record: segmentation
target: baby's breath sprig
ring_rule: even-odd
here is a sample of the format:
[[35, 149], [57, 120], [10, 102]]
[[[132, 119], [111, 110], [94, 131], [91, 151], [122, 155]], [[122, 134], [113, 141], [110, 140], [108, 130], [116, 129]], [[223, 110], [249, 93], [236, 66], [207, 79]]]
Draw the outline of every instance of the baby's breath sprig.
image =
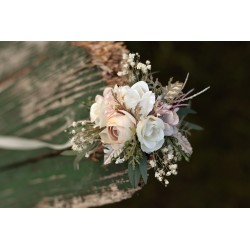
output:
[[151, 64], [149, 60], [147, 60], [144, 65], [144, 63], [140, 62], [140, 55], [137, 53], [130, 53], [129, 55], [125, 54], [123, 55], [123, 59], [121, 63], [122, 67], [122, 71], [118, 72], [117, 75], [121, 77], [125, 77], [124, 76], [128, 79], [128, 83], [130, 86], [139, 81], [146, 81], [148, 80], [150, 75], [151, 75]]
[[[75, 120], [71, 125], [65, 132], [67, 132], [69, 136], [72, 147], [73, 153], [75, 153], [76, 157], [74, 164], [75, 168], [79, 169], [79, 164], [80, 160], [84, 157], [88, 158], [91, 154], [95, 152], [96, 148], [97, 150], [101, 144], [100, 138], [99, 137], [99, 133], [100, 133], [102, 129], [95, 127], [93, 123], [89, 121], [85, 120], [83, 121], [79, 121], [75, 122]], [[64, 155], [68, 155], [69, 153], [64, 151]]]
[[155, 176], [159, 181], [164, 183], [167, 186], [169, 184], [168, 177], [172, 175], [177, 175], [177, 162], [178, 160], [177, 153], [171, 145], [169, 145], [165, 144], [161, 149], [155, 152], [153, 152], [153, 156], [151, 164], [155, 172]]

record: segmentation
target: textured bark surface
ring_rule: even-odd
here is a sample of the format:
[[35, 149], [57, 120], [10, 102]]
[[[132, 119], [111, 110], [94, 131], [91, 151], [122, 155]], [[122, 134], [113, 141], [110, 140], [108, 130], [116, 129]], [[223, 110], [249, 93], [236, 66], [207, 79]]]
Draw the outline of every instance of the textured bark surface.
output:
[[[60, 42], [33, 42], [23, 43], [5, 42], [0, 44], [0, 135], [16, 136], [41, 140], [52, 143], [63, 143], [67, 141], [67, 134], [63, 133], [64, 129], [75, 120], [80, 120], [88, 117], [89, 111], [82, 108], [81, 103], [89, 96], [93, 96], [101, 92], [107, 82], [112, 82], [111, 72], [101, 66], [97, 67], [95, 61], [91, 55], [91, 45]], [[0, 150], [0, 207], [92, 207], [120, 201], [131, 197], [137, 189], [131, 189], [127, 176], [126, 166], [121, 165], [104, 167], [100, 161], [92, 161], [85, 159], [81, 162], [79, 172], [73, 169], [73, 157], [61, 156], [59, 151], [44, 149], [28, 151], [18, 151]], [[110, 62], [115, 52], [114, 63], [126, 51], [121, 44], [110, 43], [109, 48], [115, 47], [114, 53], [109, 54]]]

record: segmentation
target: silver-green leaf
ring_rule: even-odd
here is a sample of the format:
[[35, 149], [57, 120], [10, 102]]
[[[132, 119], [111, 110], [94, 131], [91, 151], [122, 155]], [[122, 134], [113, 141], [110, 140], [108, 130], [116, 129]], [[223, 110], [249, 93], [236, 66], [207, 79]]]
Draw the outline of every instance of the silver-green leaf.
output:
[[192, 109], [188, 107], [183, 107], [185, 108], [180, 108], [177, 113], [180, 118], [184, 118], [189, 114], [196, 114], [197, 112]]
[[132, 167], [134, 166], [130, 164], [129, 163], [128, 170], [128, 174], [130, 182], [133, 188], [136, 188], [137, 187], [141, 177], [141, 173], [139, 167], [139, 166]]
[[146, 184], [148, 179], [147, 168], [147, 157], [145, 153], [143, 153], [143, 157], [141, 159], [139, 166], [140, 172], [144, 182]]
[[190, 122], [186, 122], [185, 125], [186, 127], [192, 130], [202, 130], [204, 129], [200, 126]]

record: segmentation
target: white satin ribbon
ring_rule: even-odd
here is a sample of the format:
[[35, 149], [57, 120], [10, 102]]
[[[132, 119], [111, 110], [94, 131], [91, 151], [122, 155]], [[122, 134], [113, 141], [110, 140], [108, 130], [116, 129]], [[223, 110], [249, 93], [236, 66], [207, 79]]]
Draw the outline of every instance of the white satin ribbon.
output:
[[15, 150], [30, 150], [42, 148], [49, 148], [57, 150], [61, 150], [66, 149], [72, 145], [70, 144], [72, 143], [68, 142], [64, 144], [52, 144], [44, 142], [38, 140], [19, 138], [21, 137], [5, 136], [0, 136], [0, 148], [4, 149]]

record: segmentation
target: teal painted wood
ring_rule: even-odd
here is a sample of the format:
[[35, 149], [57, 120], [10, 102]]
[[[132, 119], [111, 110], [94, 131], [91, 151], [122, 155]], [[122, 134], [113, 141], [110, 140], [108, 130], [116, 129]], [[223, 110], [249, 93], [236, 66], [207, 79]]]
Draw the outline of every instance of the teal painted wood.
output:
[[[101, 72], [96, 66], [91, 64], [87, 50], [81, 47], [74, 46], [65, 42], [35, 42], [27, 43], [5, 42], [0, 44], [0, 134], [43, 140], [52, 143], [63, 143], [67, 141], [67, 135], [62, 131], [75, 120], [80, 120], [88, 117], [89, 111], [83, 108], [81, 104], [88, 96], [94, 96], [102, 91], [105, 86], [105, 82], [101, 76]], [[104, 167], [101, 161], [96, 162], [85, 159], [81, 162], [79, 172], [73, 169], [73, 157], [61, 156], [58, 151], [46, 149], [27, 151], [18, 151], [0, 150], [0, 207], [81, 207], [98, 206], [122, 200], [131, 197], [137, 189], [131, 189], [127, 175], [127, 167], [123, 165]]]

